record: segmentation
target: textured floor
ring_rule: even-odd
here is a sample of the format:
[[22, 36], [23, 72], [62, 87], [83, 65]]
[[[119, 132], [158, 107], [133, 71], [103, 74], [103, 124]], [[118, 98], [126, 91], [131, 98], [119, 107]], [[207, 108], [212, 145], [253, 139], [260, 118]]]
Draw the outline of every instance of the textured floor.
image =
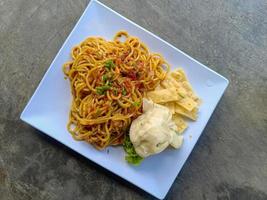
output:
[[[226, 77], [230, 80], [230, 85], [210, 120], [200, 139], [169, 192], [166, 199], [199, 200], [222, 200], [235, 199], [248, 200], [255, 199], [260, 200], [267, 199], [267, 11], [267, 1], [263, 0], [205, 0], [201, 1], [191, 0], [144, 0], [102, 0], [106, 4], [130, 19], [158, 35], [198, 60]], [[35, 199], [41, 200], [92, 199], [154, 199], [151, 196], [106, 171], [51, 139], [38, 133], [38, 131], [20, 121], [19, 116], [57, 52], [72, 29], [88, 3], [88, 0], [0, 0], [0, 200]]]

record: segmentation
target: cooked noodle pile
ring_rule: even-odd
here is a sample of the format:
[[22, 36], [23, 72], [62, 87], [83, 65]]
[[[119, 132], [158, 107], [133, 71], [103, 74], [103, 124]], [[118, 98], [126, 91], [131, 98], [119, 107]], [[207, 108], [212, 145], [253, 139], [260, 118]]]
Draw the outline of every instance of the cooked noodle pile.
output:
[[64, 64], [63, 71], [70, 81], [71, 91], [73, 96], [68, 125], [68, 130], [76, 140], [84, 140], [88, 142], [98, 149], [102, 149], [109, 145], [113, 145], [122, 144], [125, 135], [132, 121], [142, 113], [142, 98], [147, 91], [154, 90], [160, 81], [164, 79], [169, 68], [169, 66], [161, 55], [149, 52], [148, 47], [137, 38], [130, 36], [124, 30], [117, 33], [111, 42], [99, 37], [90, 37], [77, 46], [72, 49], [72, 61], [68, 62]]

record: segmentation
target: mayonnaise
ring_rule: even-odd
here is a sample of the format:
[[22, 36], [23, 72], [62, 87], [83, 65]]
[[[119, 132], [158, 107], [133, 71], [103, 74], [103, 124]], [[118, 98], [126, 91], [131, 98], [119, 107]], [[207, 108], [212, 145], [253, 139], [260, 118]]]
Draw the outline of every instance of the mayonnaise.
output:
[[166, 107], [158, 104], [153, 103], [153, 102], [143, 98], [143, 109], [144, 113], [132, 122], [130, 129], [130, 139], [134, 146], [136, 153], [142, 157], [146, 157], [153, 154], [156, 154], [162, 151], [170, 145], [175, 148], [179, 148], [183, 141], [183, 136], [176, 133], [177, 128], [175, 124], [172, 120], [172, 114], [170, 110]]

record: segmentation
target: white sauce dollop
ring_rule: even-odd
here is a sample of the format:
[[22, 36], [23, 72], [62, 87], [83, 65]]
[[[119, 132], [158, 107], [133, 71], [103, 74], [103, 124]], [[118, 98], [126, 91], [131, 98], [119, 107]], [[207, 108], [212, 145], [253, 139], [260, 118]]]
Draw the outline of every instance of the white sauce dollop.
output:
[[172, 120], [172, 114], [170, 110], [166, 107], [158, 104], [156, 104], [149, 100], [143, 98], [143, 109], [144, 113], [132, 122], [130, 129], [130, 139], [134, 146], [136, 153], [142, 157], [146, 157], [150, 155], [159, 153], [170, 145], [175, 148], [179, 148], [182, 144], [183, 140], [183, 136], [176, 132], [177, 128], [175, 124]]

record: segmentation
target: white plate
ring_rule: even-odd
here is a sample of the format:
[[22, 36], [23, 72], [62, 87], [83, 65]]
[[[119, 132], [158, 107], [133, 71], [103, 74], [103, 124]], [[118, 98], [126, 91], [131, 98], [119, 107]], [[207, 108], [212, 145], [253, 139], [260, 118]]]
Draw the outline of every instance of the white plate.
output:
[[[228, 84], [228, 80], [200, 63], [150, 32], [122, 16], [101, 3], [97, 1], [92, 0], [58, 53], [24, 110], [21, 115], [21, 119], [36, 128], [50, 136], [96, 163], [125, 179], [151, 194], [160, 199], [164, 198], [200, 136], [210, 117]], [[138, 36], [141, 40], [147, 44], [151, 51], [161, 53], [170, 64], [173, 69], [178, 66], [183, 67], [194, 89], [204, 102], [200, 108], [199, 117], [196, 122], [189, 123], [189, 127], [184, 134], [185, 138], [182, 148], [178, 150], [169, 149], [157, 155], [147, 158], [140, 166], [136, 167], [129, 165], [124, 159], [124, 150], [120, 147], [110, 147], [103, 151], [98, 151], [88, 144], [84, 142], [78, 142], [74, 140], [68, 132], [66, 128], [69, 113], [71, 98], [69, 82], [65, 80], [62, 71], [62, 66], [66, 61], [70, 60], [70, 53], [73, 46], [79, 43], [89, 36], [100, 36], [110, 40], [118, 30], [128, 30], [131, 35]]]

